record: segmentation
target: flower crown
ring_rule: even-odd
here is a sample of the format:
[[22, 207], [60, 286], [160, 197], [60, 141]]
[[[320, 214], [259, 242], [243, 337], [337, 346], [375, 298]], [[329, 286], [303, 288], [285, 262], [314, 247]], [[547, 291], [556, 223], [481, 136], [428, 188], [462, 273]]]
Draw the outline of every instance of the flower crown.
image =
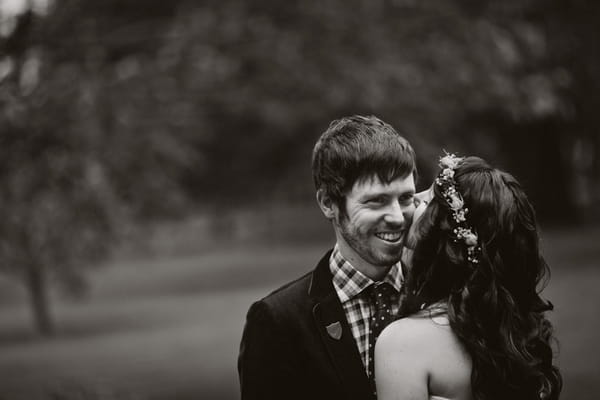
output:
[[457, 241], [461, 240], [467, 245], [467, 260], [476, 265], [479, 261], [479, 254], [481, 250], [478, 244], [478, 237], [473, 228], [468, 225], [466, 217], [468, 210], [460, 193], [457, 189], [457, 184], [454, 178], [455, 170], [464, 159], [453, 154], [447, 154], [440, 158], [439, 166], [442, 170], [435, 180], [435, 184], [439, 186], [443, 197], [452, 211], [453, 218], [457, 225], [453, 230], [455, 236], [454, 240]]

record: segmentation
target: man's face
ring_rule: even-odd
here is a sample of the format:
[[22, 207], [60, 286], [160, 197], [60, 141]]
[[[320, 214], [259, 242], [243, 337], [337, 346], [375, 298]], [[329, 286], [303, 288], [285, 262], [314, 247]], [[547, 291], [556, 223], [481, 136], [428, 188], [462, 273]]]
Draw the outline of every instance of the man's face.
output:
[[339, 247], [342, 254], [353, 266], [366, 275], [375, 280], [381, 279], [387, 272], [391, 266], [400, 260], [404, 239], [410, 225], [415, 208], [414, 201], [415, 189], [414, 178], [411, 174], [403, 178], [398, 178], [387, 184], [380, 181], [377, 176], [356, 182], [346, 197], [345, 206], [345, 215], [341, 211], [335, 221], [334, 226]]

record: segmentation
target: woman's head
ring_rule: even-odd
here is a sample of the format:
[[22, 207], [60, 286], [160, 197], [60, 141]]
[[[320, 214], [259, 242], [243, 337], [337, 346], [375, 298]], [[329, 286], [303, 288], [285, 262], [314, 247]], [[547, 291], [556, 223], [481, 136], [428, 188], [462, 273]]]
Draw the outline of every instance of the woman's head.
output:
[[[452, 171], [452, 184], [440, 181], [445, 175], [443, 169], [431, 188], [428, 204], [421, 214], [417, 209], [408, 244], [414, 243], [414, 254], [409, 264], [417, 269], [413, 273], [422, 273], [420, 285], [428, 285], [433, 291], [434, 301], [442, 299], [453, 292], [462, 290], [467, 281], [479, 272], [489, 280], [500, 281], [504, 287], [521, 301], [529, 304], [535, 296], [537, 281], [544, 272], [545, 265], [540, 258], [535, 213], [522, 188], [512, 175], [494, 168], [478, 157], [468, 157], [457, 161]], [[476, 236], [477, 244], [473, 245], [456, 232], [467, 228]], [[454, 189], [464, 204], [458, 208], [452, 203], [456, 196], [448, 196], [449, 187]], [[457, 213], [464, 212], [464, 220], [457, 222]], [[474, 262], [469, 261], [469, 247], [474, 253]], [[432, 284], [426, 280], [436, 280]]]
[[[420, 216], [417, 209], [408, 243], [415, 243], [407, 281], [407, 297], [401, 306], [401, 314], [410, 314], [426, 305], [441, 301], [448, 305], [448, 316], [452, 329], [468, 350], [473, 360], [472, 386], [476, 397], [482, 399], [517, 398], [557, 398], [561, 385], [560, 373], [552, 364], [552, 327], [542, 313], [552, 307], [538, 296], [538, 285], [549, 270], [539, 251], [537, 225], [534, 210], [522, 188], [512, 175], [492, 167], [479, 157], [468, 157], [463, 159], [453, 158], [442, 159], [442, 169], [431, 189], [429, 202]], [[468, 239], [460, 232], [467, 232]]]

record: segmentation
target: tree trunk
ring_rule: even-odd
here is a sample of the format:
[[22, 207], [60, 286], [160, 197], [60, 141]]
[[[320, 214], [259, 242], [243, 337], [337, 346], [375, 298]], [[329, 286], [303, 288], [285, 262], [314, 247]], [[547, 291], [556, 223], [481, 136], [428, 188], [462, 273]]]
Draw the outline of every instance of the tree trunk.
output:
[[29, 265], [27, 280], [27, 284], [30, 293], [30, 297], [34, 322], [37, 332], [45, 336], [51, 336], [54, 332], [54, 327], [50, 313], [49, 302], [46, 283], [46, 278], [43, 267], [34, 262]]

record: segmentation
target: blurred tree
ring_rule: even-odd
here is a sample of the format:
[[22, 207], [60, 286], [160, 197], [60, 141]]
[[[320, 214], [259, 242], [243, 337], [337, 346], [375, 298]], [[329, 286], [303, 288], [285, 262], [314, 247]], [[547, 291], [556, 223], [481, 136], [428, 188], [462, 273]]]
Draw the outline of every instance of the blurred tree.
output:
[[468, 133], [470, 142], [466, 147], [491, 159], [499, 159], [500, 163], [519, 178], [531, 195], [543, 220], [557, 222], [597, 222], [600, 209], [600, 135], [598, 128], [600, 121], [596, 112], [600, 99], [598, 95], [600, 54], [593, 39], [600, 32], [594, 21], [600, 17], [600, 8], [598, 4], [584, 0], [571, 2], [552, 1], [506, 2], [482, 1], [477, 8], [478, 17], [493, 22], [503, 37], [496, 41], [504, 53], [513, 55], [507, 73], [511, 80], [509, 92], [519, 95], [499, 106], [492, 103], [481, 109], [472, 109], [451, 130], [455, 133]]
[[[36, 327], [43, 334], [53, 333], [47, 286], [54, 279], [74, 295], [85, 289], [81, 267], [105, 258], [118, 234], [137, 218], [149, 215], [174, 215], [185, 201], [181, 185], [176, 184], [177, 171], [187, 166], [196, 151], [176, 136], [164, 135], [167, 121], [150, 120], [159, 104], [142, 100], [149, 94], [151, 79], [133, 79], [138, 59], [143, 57], [148, 47], [146, 33], [150, 34], [154, 26], [146, 21], [138, 25], [134, 22], [121, 23], [122, 13], [109, 7], [109, 3], [95, 4], [61, 0], [46, 16], [35, 14], [30, 7], [18, 18], [15, 28], [3, 41], [3, 62], [9, 66], [0, 83], [0, 203], [0, 213], [4, 222], [0, 228], [0, 257], [2, 270], [22, 280], [29, 290]], [[136, 42], [128, 30], [143, 29]], [[121, 28], [126, 31], [112, 37], [104, 34]], [[121, 82], [129, 78], [129, 83], [125, 88]], [[148, 4], [147, 12], [152, 13], [152, 5]], [[110, 11], [107, 18], [102, 6]]]
[[562, 76], [562, 80], [567, 79], [569, 84], [564, 85], [564, 96], [571, 101], [570, 114], [564, 119], [568, 124], [560, 133], [561, 151], [560, 155], [567, 175], [567, 192], [573, 200], [574, 209], [582, 220], [593, 219], [597, 221], [600, 214], [600, 143], [600, 90], [600, 52], [595, 38], [600, 34], [600, 29], [596, 23], [600, 18], [600, 3], [582, 0], [567, 2], [554, 2], [547, 15], [543, 16], [542, 21], [548, 33], [548, 42], [553, 45], [549, 48], [551, 56], [549, 61], [568, 71], [568, 77]]
[[[313, 202], [309, 162], [314, 141], [332, 119], [353, 113], [376, 114], [405, 133], [419, 154], [423, 185], [429, 180], [441, 149], [479, 154], [515, 173], [525, 183], [543, 217], [574, 214], [578, 209], [598, 207], [600, 133], [598, 127], [599, 54], [595, 42], [599, 7], [587, 1], [496, 1], [332, 0], [325, 2], [298, 2], [219, 0], [192, 1], [132, 0], [53, 0], [44, 14], [36, 10], [43, 1], [30, 0], [11, 27], [0, 29], [0, 129], [1, 135], [0, 186], [4, 224], [0, 249], [3, 269], [28, 281], [41, 330], [49, 330], [44, 287], [49, 275], [74, 287], [81, 286], [81, 265], [106, 255], [112, 240], [124, 226], [155, 218], [181, 216], [200, 210], [216, 210], [213, 218], [227, 226], [227, 208], [283, 201]], [[557, 206], [570, 212], [556, 213]]]
[[561, 218], [555, 211], [558, 206], [572, 211], [561, 215], [571, 219], [582, 204], [598, 206], [599, 194], [589, 189], [598, 186], [597, 144], [599, 135], [594, 107], [598, 84], [593, 67], [581, 72], [582, 58], [598, 61], [592, 42], [597, 29], [591, 21], [598, 9], [581, 0], [569, 6], [557, 1], [435, 1], [431, 2], [350, 0], [321, 3], [299, 3], [212, 1], [182, 7], [175, 17], [161, 53], [172, 61], [164, 64], [167, 78], [177, 76], [176, 97], [196, 112], [182, 128], [203, 137], [200, 147], [204, 155], [188, 177], [198, 190], [197, 195], [223, 197], [233, 202], [263, 201], [265, 193], [290, 199], [299, 197], [312, 200], [308, 162], [313, 141], [331, 119], [350, 113], [375, 113], [403, 131], [419, 151], [423, 176], [430, 177], [441, 149], [481, 155], [515, 173], [526, 185], [545, 220]]

